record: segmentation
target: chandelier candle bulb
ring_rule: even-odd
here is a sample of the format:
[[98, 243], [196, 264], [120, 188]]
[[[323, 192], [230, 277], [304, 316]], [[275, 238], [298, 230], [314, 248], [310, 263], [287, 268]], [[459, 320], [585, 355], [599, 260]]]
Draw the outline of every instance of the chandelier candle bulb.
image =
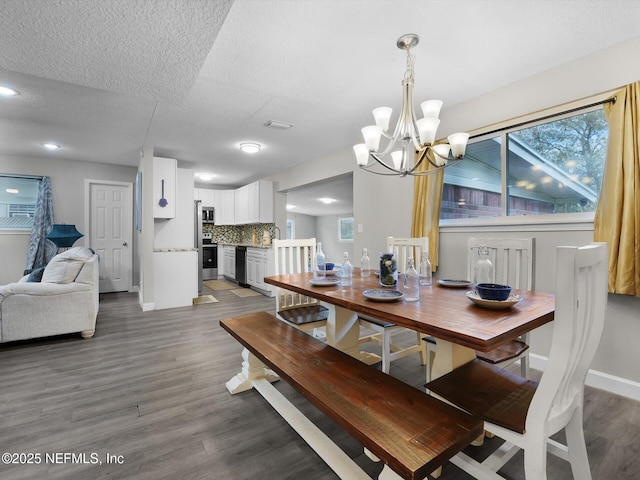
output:
[[452, 154], [455, 158], [459, 158], [464, 156], [469, 135], [466, 133], [456, 133], [448, 136], [448, 140], [451, 147]]

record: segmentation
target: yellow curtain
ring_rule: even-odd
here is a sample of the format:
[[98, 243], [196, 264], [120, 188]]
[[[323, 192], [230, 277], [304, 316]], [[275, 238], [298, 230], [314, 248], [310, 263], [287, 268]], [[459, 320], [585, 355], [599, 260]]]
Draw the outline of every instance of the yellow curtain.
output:
[[[442, 198], [444, 171], [441, 170], [434, 174], [414, 177], [414, 192], [412, 222], [412, 237], [429, 237], [429, 257], [434, 271], [438, 265], [439, 221]], [[423, 171], [433, 167], [426, 161], [419, 167], [418, 171]]]
[[617, 92], [615, 103], [605, 105], [605, 112], [609, 126], [609, 139], [607, 155], [599, 202], [596, 209], [594, 225], [594, 241], [608, 242], [609, 260], [609, 271], [608, 284], [610, 292], [615, 293], [640, 296], [640, 82], [636, 82]]

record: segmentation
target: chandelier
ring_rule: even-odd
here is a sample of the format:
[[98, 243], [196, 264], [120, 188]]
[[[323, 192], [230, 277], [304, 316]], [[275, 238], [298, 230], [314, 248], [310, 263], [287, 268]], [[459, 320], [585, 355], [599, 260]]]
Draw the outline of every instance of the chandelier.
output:
[[[397, 39], [397, 47], [407, 52], [407, 67], [402, 84], [403, 93], [401, 110], [393, 134], [388, 133], [392, 109], [388, 107], [380, 107], [373, 110], [376, 125], [367, 126], [362, 129], [364, 143], [353, 146], [358, 166], [375, 174], [404, 176], [409, 175], [421, 176], [435, 173], [462, 160], [464, 156], [469, 135], [465, 133], [455, 133], [447, 137], [448, 143], [434, 144], [436, 131], [440, 122], [438, 117], [443, 103], [439, 100], [428, 100], [421, 104], [423, 118], [416, 119], [413, 105], [414, 57], [409, 51], [419, 43], [419, 36], [415, 34], [406, 34]], [[379, 148], [381, 136], [387, 138], [389, 142], [384, 150]], [[425, 161], [432, 166], [425, 169], [418, 169]]]

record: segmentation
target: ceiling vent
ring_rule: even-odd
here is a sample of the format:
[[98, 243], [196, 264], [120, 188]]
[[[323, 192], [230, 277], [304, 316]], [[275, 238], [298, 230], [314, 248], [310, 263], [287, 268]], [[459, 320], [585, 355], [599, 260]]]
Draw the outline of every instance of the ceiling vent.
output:
[[274, 120], [270, 120], [263, 124], [267, 127], [278, 129], [286, 130], [292, 128], [293, 124], [285, 122]]

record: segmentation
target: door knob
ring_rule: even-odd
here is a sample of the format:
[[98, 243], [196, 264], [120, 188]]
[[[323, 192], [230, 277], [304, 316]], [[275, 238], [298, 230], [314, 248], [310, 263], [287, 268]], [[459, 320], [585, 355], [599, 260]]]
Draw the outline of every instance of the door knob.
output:
[[128, 243], [127, 242], [123, 242], [123, 244], [122, 245], [126, 247], [127, 245], [128, 247]]

